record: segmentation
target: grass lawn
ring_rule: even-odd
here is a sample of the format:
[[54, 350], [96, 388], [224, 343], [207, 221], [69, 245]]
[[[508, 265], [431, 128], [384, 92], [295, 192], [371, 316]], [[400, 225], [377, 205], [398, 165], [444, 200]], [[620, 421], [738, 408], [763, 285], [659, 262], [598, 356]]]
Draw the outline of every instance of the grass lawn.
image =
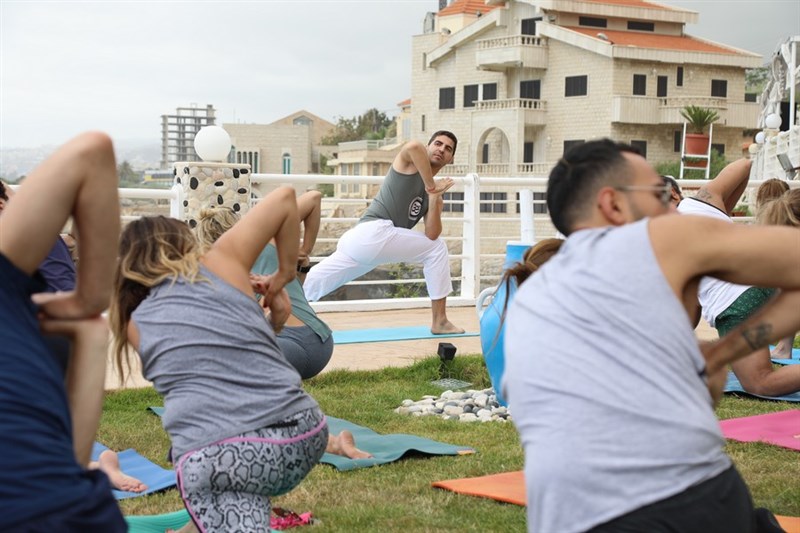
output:
[[[513, 423], [459, 423], [432, 417], [412, 417], [391, 412], [405, 399], [419, 400], [424, 394], [438, 394], [442, 391], [428, 382], [438, 378], [438, 358], [429, 358], [409, 367], [369, 371], [332, 371], [306, 382], [305, 387], [319, 402], [326, 413], [371, 428], [380, 433], [409, 433], [453, 444], [471, 446], [478, 450], [477, 454], [453, 457], [411, 458], [386, 465], [341, 473], [327, 465], [318, 465], [293, 492], [273, 500], [273, 505], [301, 512], [311, 511], [322, 523], [312, 531], [371, 531], [392, 532], [497, 531], [525, 531], [525, 510], [521, 507], [452, 493], [429, 487], [433, 481], [519, 470], [523, 467], [523, 455]], [[757, 506], [768, 507], [778, 514], [800, 516], [800, 457], [797, 452], [763, 444], [731, 443], [726, 448], [749, 485]], [[113, 449], [133, 448], [156, 463], [169, 468], [166, 458], [169, 442], [158, 417], [148, 411], [147, 406], [163, 404], [153, 389], [137, 389], [107, 393], [98, 439]], [[175, 489], [158, 494], [121, 501], [124, 514], [157, 514], [175, 511], [184, 508]], [[718, 409], [718, 416], [723, 419], [784, 410], [797, 407], [787, 403], [771, 402], [726, 396]], [[454, 361], [456, 377], [473, 383], [475, 388], [489, 387], [488, 379], [481, 356], [458, 356]]]

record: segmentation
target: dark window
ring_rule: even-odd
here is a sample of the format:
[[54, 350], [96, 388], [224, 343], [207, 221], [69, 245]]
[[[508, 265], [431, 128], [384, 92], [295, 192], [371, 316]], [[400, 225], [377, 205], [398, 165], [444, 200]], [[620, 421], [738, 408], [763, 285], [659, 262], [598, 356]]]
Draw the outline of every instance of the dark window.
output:
[[650, 22], [634, 21], [627, 21], [627, 30], [632, 30], [654, 32], [654, 23]]
[[647, 141], [641, 140], [631, 140], [630, 145], [638, 150], [641, 156], [646, 159], [647, 157]]
[[587, 95], [587, 80], [588, 78], [585, 74], [580, 76], [570, 76], [565, 78], [565, 97], [574, 96]]
[[[546, 193], [540, 192], [533, 192], [533, 213], [538, 214], [547, 214]], [[516, 194], [516, 212], [519, 213], [521, 212], [520, 205], [520, 194], [518, 191]]]
[[668, 76], [657, 76], [657, 97], [667, 97], [668, 93]]
[[439, 93], [439, 109], [455, 109], [455, 87], [450, 87], [448, 88], [440, 88]]
[[563, 144], [564, 148], [563, 153], [566, 154], [569, 150], [575, 146], [582, 144], [586, 141], [584, 140], [565, 140]]
[[487, 83], [483, 85], [483, 89], [482, 100], [497, 100], [497, 83]]
[[677, 67], [676, 82], [676, 86], [680, 87], [683, 86], [683, 79], [684, 71], [683, 67], [678, 66], [680, 67]]
[[520, 82], [520, 89], [519, 94], [520, 98], [540, 99], [541, 80], [528, 80]]
[[475, 107], [475, 102], [478, 98], [479, 86], [477, 85], [464, 85], [463, 107]]
[[534, 142], [524, 142], [523, 159], [523, 163], [532, 163], [534, 160]]
[[633, 95], [646, 95], [647, 77], [646, 75], [638, 74], [633, 74]]
[[579, 25], [583, 26], [587, 26], [605, 28], [607, 27], [607, 19], [602, 18], [581, 16], [579, 18]]
[[717, 80], [711, 79], [711, 97], [727, 97], [727, 80]]
[[482, 192], [480, 195], [480, 206], [479, 211], [482, 213], [506, 213], [507, 211], [506, 201], [507, 197], [507, 193], [503, 192]]
[[[443, 212], [464, 213], [464, 207], [463, 203], [464, 197], [464, 192], [447, 192], [443, 194], [444, 205], [443, 208]], [[453, 201], [458, 203], [449, 203]]]
[[712, 151], [716, 151], [720, 156], [724, 156], [725, 154], [725, 144], [721, 143], [717, 144], [718, 143], [712, 143], [711, 145], [711, 149]]
[[758, 94], [756, 93], [745, 93], [744, 100], [746, 102], [757, 102], [758, 100]]
[[682, 133], [679, 129], [674, 132], [673, 144], [673, 148], [674, 152], [681, 152], [682, 137]]
[[426, 127], [425, 114], [421, 115], [421, 131], [424, 132], [426, 131]]
[[537, 19], [538, 18], [524, 19], [521, 22], [521, 35], [536, 35], [536, 24], [537, 20], [541, 20], [541, 18]]
[[488, 164], [489, 162], [489, 144], [483, 144], [482, 149], [482, 154], [481, 163], [484, 164]]

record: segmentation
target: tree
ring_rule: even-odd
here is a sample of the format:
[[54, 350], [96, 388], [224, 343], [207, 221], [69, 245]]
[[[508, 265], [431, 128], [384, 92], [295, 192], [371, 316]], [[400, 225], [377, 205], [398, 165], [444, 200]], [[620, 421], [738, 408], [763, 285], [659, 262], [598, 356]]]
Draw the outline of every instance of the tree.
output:
[[384, 113], [374, 108], [368, 110], [360, 116], [349, 118], [339, 117], [335, 129], [331, 135], [327, 136], [322, 139], [322, 144], [328, 145], [332, 145], [344, 142], [363, 140], [373, 140], [382, 139], [396, 135], [396, 129], [393, 117], [389, 117]]
[[140, 173], [134, 171], [129, 162], [127, 160], [120, 163], [117, 167], [117, 172], [119, 177], [120, 187], [126, 188], [138, 186], [141, 180]]
[[770, 69], [766, 66], [745, 70], [745, 93], [755, 93], [760, 94], [764, 89], [770, 77]]

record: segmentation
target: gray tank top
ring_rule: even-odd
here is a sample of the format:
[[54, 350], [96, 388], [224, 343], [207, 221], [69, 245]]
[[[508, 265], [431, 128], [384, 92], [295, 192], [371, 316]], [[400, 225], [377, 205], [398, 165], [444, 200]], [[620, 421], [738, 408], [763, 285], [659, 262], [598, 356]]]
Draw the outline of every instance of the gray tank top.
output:
[[398, 173], [391, 167], [377, 195], [369, 206], [359, 222], [360, 223], [372, 220], [391, 220], [394, 226], [409, 229], [413, 228], [426, 213], [428, 209], [428, 196], [425, 190], [425, 186], [421, 176], [418, 172], [410, 175]]
[[[306, 299], [302, 286], [296, 278], [285, 286], [291, 302], [292, 308], [292, 314], [315, 332], [323, 343], [331, 336], [331, 330], [316, 314]], [[271, 274], [278, 270], [278, 262], [277, 249], [271, 244], [266, 246], [255, 262], [251, 270], [256, 273], [266, 275]]]
[[650, 244], [647, 219], [621, 227], [580, 230], [569, 237], [557, 255], [521, 286], [508, 310], [505, 335], [506, 364], [503, 382], [526, 453], [526, 482], [531, 506], [529, 527], [530, 531], [557, 532], [584, 531], [633, 510], [680, 493], [687, 488], [718, 475], [731, 465], [723, 450], [724, 442], [704, 377], [704, 361], [686, 311], [663, 276]]
[[202, 266], [201, 273], [208, 281], [187, 282], [181, 278], [174, 283], [167, 281], [155, 287], [131, 316], [140, 333], [140, 353], [144, 377], [153, 382], [157, 392], [164, 397], [165, 412], [162, 421], [171, 438], [176, 460], [185, 453], [226, 438], [273, 424], [302, 410], [317, 406], [317, 402], [303, 391], [299, 374], [285, 359], [277, 346], [274, 334], [258, 303]]

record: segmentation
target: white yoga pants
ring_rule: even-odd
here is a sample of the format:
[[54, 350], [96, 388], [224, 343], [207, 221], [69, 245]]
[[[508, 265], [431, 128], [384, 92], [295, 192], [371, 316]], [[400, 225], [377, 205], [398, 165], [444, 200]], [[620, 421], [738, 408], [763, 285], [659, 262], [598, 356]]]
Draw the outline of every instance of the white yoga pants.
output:
[[376, 220], [358, 224], [343, 234], [338, 242], [336, 251], [311, 269], [303, 285], [304, 291], [309, 301], [316, 301], [348, 282], [353, 280], [382, 264], [403, 262], [410, 263], [422, 263], [424, 276], [429, 296], [433, 300], [444, 298], [452, 292], [453, 288], [450, 276], [449, 256], [446, 245], [442, 239], [431, 240], [420, 232], [408, 229], [395, 227], [390, 220]]

